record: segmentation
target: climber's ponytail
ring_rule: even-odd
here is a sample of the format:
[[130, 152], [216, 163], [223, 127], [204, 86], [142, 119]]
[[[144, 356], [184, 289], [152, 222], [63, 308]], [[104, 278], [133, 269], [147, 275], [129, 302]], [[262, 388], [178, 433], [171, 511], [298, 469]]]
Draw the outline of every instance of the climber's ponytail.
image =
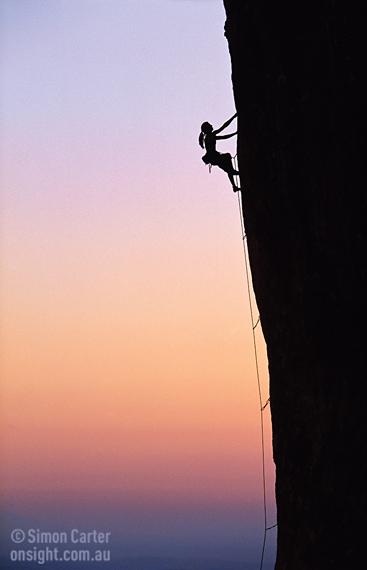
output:
[[203, 149], [204, 147], [204, 142], [205, 134], [202, 132], [200, 132], [199, 138], [198, 140], [199, 144]]

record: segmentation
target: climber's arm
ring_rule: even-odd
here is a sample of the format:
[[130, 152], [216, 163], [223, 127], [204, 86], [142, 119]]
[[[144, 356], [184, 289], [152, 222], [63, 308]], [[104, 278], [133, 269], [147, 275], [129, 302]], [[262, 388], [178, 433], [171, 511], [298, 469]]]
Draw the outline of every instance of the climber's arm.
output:
[[225, 135], [217, 136], [216, 137], [217, 140], [222, 139], [227, 139], [236, 135], [237, 135], [237, 130], [236, 132]]
[[227, 127], [228, 127], [231, 122], [237, 117], [237, 113], [236, 113], [228, 120], [219, 128], [212, 133], [217, 134], [223, 130]]

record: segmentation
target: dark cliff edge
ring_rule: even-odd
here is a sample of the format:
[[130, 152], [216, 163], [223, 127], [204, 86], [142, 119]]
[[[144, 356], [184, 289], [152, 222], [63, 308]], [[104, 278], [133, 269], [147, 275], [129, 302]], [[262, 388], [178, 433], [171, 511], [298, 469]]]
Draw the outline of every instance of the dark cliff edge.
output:
[[366, 296], [367, 206], [365, 139], [362, 111], [367, 102], [365, 86], [365, 29], [357, 4], [322, 0], [318, 2], [223, 0], [227, 17], [225, 30], [231, 56], [233, 88], [239, 119], [238, 154], [246, 228], [254, 287], [268, 350], [278, 524], [277, 570], [308, 570], [349, 569], [363, 567], [366, 557], [366, 411], [363, 396], [366, 379]]

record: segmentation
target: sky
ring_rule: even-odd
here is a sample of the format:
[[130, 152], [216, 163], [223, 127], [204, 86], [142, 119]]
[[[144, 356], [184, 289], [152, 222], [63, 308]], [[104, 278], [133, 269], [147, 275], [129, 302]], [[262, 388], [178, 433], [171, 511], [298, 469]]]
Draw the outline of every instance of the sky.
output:
[[[0, 194], [1, 426], [1, 478], [4, 538], [13, 526], [60, 529], [75, 525], [112, 530], [116, 557], [199, 557], [252, 563], [258, 559], [263, 525], [259, 408], [237, 198], [223, 172], [213, 167], [211, 174], [201, 160], [203, 152], [197, 141], [201, 123], [207, 119], [217, 127], [235, 112], [228, 49], [223, 30], [225, 15], [221, 0], [2, 0], [0, 7], [0, 77], [1, 83]], [[265, 426], [269, 512], [275, 523], [270, 418], [265, 414]], [[260, 326], [256, 328], [264, 402], [268, 396], [266, 352]], [[236, 139], [218, 142], [218, 150], [235, 154]], [[267, 553], [269, 564], [274, 556], [274, 537], [270, 535]]]

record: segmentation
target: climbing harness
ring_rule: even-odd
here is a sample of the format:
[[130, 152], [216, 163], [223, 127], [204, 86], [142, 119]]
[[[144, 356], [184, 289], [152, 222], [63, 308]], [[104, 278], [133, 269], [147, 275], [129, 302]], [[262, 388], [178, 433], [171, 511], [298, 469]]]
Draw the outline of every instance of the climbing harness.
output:
[[[268, 527], [267, 504], [267, 492], [265, 466], [264, 421], [263, 414], [267, 405], [271, 402], [269, 397], [264, 405], [261, 388], [256, 337], [255, 330], [260, 321], [260, 314], [255, 323], [253, 308], [250, 283], [250, 276], [247, 238], [245, 230], [243, 214], [242, 197], [242, 190], [237, 192], [241, 227], [241, 235], [243, 246], [247, 290], [248, 296], [251, 322], [253, 343], [254, 353], [255, 367], [259, 401], [260, 419], [261, 441], [262, 473], [263, 507], [263, 515], [264, 526], [260, 565], [260, 570], [263, 570], [264, 556], [265, 552], [267, 535], [268, 531], [277, 527], [277, 523]], [[232, 159], [235, 170], [239, 171], [238, 164], [237, 154]], [[236, 175], [236, 183], [241, 189], [240, 175]]]

